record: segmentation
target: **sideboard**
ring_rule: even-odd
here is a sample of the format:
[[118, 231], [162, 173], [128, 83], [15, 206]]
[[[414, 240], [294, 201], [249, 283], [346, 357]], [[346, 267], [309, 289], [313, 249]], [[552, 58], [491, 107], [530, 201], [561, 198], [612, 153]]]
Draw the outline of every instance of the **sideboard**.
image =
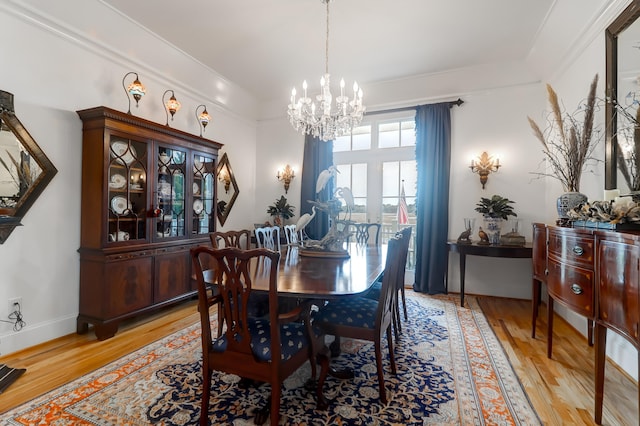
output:
[[547, 355], [551, 357], [554, 300], [588, 319], [588, 342], [593, 343], [595, 323], [595, 404], [594, 419], [597, 424], [601, 424], [604, 383], [607, 329], [627, 339], [636, 349], [640, 348], [640, 232], [560, 227], [537, 223], [533, 225], [533, 286], [532, 309], [532, 337], [535, 337], [536, 322], [542, 284], [546, 284], [548, 296]]

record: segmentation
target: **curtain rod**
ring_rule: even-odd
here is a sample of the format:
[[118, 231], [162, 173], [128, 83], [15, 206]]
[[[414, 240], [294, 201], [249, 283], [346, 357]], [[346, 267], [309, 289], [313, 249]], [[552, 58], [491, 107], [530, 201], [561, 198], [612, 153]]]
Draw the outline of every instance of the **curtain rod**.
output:
[[[386, 113], [391, 113], [411, 110], [415, 110], [418, 106], [417, 104], [416, 106], [404, 107], [397, 108], [384, 110], [373, 111], [369, 112], [365, 112], [365, 116], [370, 115]], [[448, 102], [450, 109], [454, 106], [459, 106], [463, 104], [465, 102], [460, 98], [456, 99], [458, 100]]]

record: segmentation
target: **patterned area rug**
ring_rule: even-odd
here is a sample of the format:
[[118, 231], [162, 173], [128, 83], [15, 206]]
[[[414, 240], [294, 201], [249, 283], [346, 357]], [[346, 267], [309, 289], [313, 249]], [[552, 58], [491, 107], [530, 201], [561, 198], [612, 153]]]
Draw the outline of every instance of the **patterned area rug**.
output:
[[[385, 379], [389, 402], [386, 406], [379, 403], [373, 343], [343, 339], [341, 356], [332, 359], [332, 366], [355, 368], [356, 378], [348, 380], [328, 378], [324, 393], [332, 402], [328, 411], [315, 411], [315, 397], [302, 386], [311, 373], [308, 363], [285, 382], [281, 403], [281, 424], [312, 425], [539, 425], [540, 421], [530, 404], [502, 348], [474, 298], [467, 296], [468, 308], [460, 308], [458, 296], [427, 296], [408, 292], [409, 322], [403, 322], [403, 331], [395, 349], [398, 374], [393, 376], [385, 359]], [[1, 425], [27, 425], [44, 424], [67, 425], [189, 425], [198, 423], [201, 380], [199, 326], [196, 324], [146, 347], [79, 379], [4, 414]], [[266, 404], [269, 385], [244, 389], [238, 386], [239, 377], [215, 373], [209, 415], [212, 425], [253, 425], [253, 412]]]

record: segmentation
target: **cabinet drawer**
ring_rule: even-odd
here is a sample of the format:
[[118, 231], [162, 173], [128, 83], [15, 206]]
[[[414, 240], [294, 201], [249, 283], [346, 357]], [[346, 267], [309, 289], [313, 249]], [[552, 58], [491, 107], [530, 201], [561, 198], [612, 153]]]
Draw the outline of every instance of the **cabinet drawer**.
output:
[[549, 293], [553, 298], [569, 307], [571, 309], [580, 314], [590, 318], [594, 317], [594, 303], [593, 280], [594, 274], [593, 270], [560, 263], [550, 259], [548, 262], [548, 267], [549, 273], [547, 279], [547, 288]]
[[594, 237], [584, 237], [573, 235], [569, 235], [564, 232], [555, 230], [550, 230], [548, 238], [548, 246], [549, 256], [556, 258], [564, 263], [568, 263], [577, 264], [585, 268], [593, 269], [594, 261]]

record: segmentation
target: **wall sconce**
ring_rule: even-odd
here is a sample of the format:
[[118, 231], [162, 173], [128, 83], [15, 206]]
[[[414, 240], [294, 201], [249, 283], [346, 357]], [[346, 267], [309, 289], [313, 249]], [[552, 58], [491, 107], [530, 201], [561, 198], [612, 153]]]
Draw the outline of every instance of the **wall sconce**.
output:
[[[171, 113], [171, 120], [173, 121], [174, 114], [181, 108], [181, 104], [176, 100], [173, 90], [166, 90], [162, 97], [163, 107], [165, 108], [165, 112], [167, 119], [166, 124], [168, 127], [169, 123], [168, 114]], [[167, 100], [165, 104], [165, 95], [171, 91], [171, 96], [168, 101]]]
[[[195, 114], [199, 124], [200, 133], [200, 137], [202, 137], [202, 133], [206, 130], [206, 127], [211, 119], [211, 117], [207, 111], [206, 106], [202, 104], [197, 107], [196, 106]], [[198, 115], [198, 110], [200, 107], [204, 107], [204, 111], [199, 114]]]
[[291, 180], [295, 177], [295, 173], [293, 169], [290, 165], [287, 164], [284, 168], [283, 170], [278, 170], [277, 174], [276, 176], [278, 180], [284, 182], [284, 185], [285, 193], [288, 193], [288, 190], [290, 186]]
[[501, 165], [499, 163], [499, 158], [493, 159], [493, 157], [488, 155], [487, 152], [483, 152], [478, 158], [478, 163], [472, 158], [470, 168], [473, 173], [478, 173], [480, 177], [480, 181], [483, 189], [485, 189], [485, 185], [488, 179], [488, 175], [493, 172], [497, 172]]
[[[145, 87], [139, 80], [138, 74], [134, 72], [127, 72], [123, 78], [122, 83], [123, 89], [124, 89], [128, 99], [128, 114], [131, 114], [130, 105], [130, 94], [135, 99], [136, 103], [136, 107], [138, 107], [138, 103], [141, 98], [145, 95], [146, 91]], [[125, 85], [125, 80], [130, 74], [135, 74], [135, 79], [127, 88]]]
[[222, 167], [219, 172], [218, 175], [218, 180], [223, 183], [225, 191], [225, 193], [228, 193], [230, 188], [231, 181], [231, 177], [227, 168], [226, 167]]

